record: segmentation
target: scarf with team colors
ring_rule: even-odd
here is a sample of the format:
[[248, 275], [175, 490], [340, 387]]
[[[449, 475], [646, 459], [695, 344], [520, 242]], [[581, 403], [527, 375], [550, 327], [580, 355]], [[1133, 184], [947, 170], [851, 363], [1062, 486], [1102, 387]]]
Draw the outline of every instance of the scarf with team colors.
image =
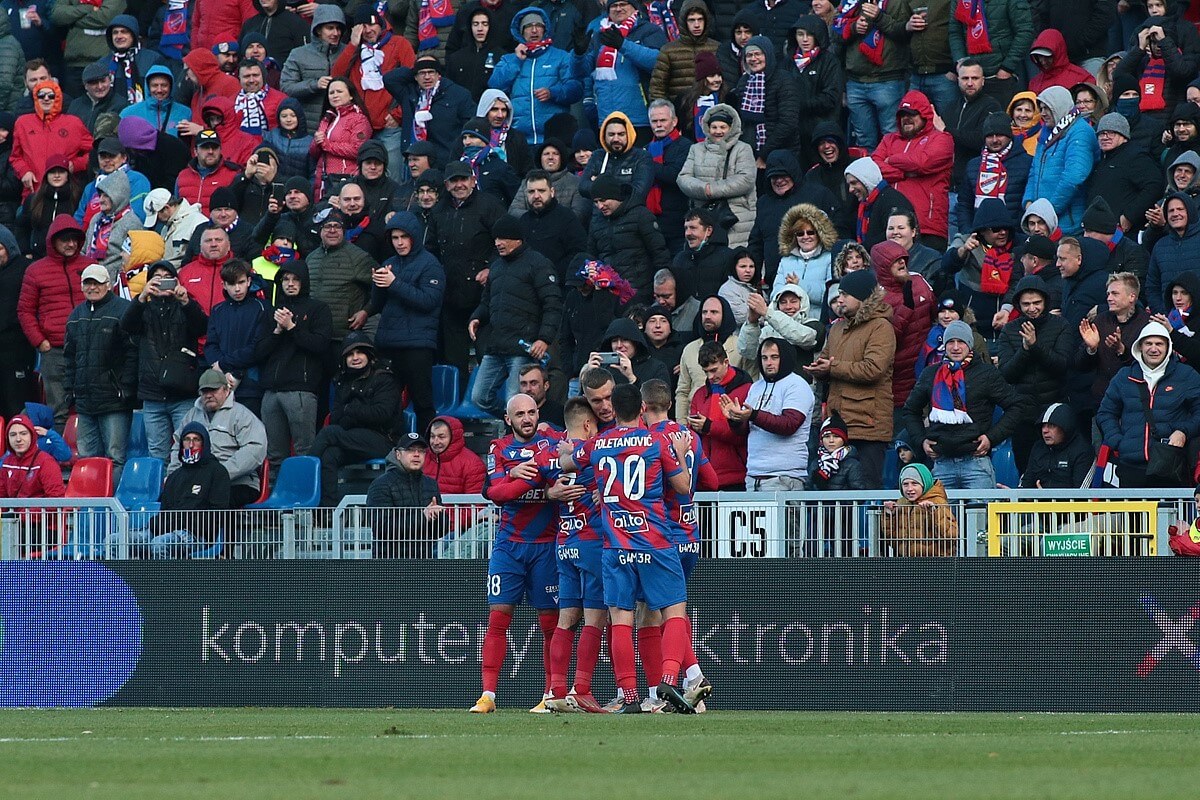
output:
[[[599, 48], [596, 60], [595, 80], [611, 81], [617, 79], [616, 66], [619, 50], [604, 45]], [[618, 25], [605, 17], [601, 22], [601, 30], [616, 27], [621, 34], [626, 39], [638, 22], [637, 14], [633, 14]]]
[[814, 47], [813, 49], [805, 51], [797, 50], [793, 57], [797, 70], [803, 72], [821, 52], [821, 47]]
[[455, 20], [455, 13], [451, 0], [421, 0], [418, 20], [418, 49], [422, 51], [435, 48], [440, 44], [437, 29], [447, 27], [453, 24]]
[[930, 421], [948, 425], [968, 424], [974, 421], [967, 412], [965, 403], [966, 391], [965, 371], [972, 360], [972, 354], [968, 354], [962, 362], [956, 363], [945, 357], [939, 366], [932, 385]]
[[985, 147], [981, 154], [980, 167], [975, 188], [975, 207], [978, 208], [985, 198], [995, 198], [1004, 200], [1008, 181], [1007, 171], [1005, 161], [1014, 145], [1011, 138], [1007, 146], [999, 152], [991, 152]]
[[1166, 109], [1166, 103], [1163, 95], [1166, 75], [1165, 61], [1161, 58], [1152, 57], [1147, 60], [1139, 83], [1141, 94], [1139, 109], [1144, 112], [1160, 111]]
[[[845, 41], [849, 41], [855, 33], [855, 25], [860, 17], [863, 0], [842, 0], [833, 24], [834, 33], [838, 35]], [[878, 27], [872, 26], [858, 45], [859, 49], [869, 62], [876, 66], [882, 65], [885, 44], [883, 36]], [[879, 5], [880, 14], [887, 10], [888, 0], [880, 0]]]
[[993, 52], [988, 31], [988, 24], [983, 0], [955, 0], [954, 19], [963, 25], [966, 35], [967, 51], [969, 55], [989, 54]]

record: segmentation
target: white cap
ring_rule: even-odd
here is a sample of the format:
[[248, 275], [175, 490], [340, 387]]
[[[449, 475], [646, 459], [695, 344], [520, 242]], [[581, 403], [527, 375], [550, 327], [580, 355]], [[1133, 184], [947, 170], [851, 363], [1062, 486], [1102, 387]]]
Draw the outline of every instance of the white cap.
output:
[[111, 284], [111, 276], [106, 268], [98, 264], [92, 264], [84, 269], [81, 275], [81, 283], [89, 281], [94, 281], [106, 285]]
[[146, 228], [153, 228], [158, 222], [156, 216], [159, 211], [168, 204], [171, 198], [171, 194], [168, 190], [161, 188], [156, 188], [149, 192], [143, 201], [143, 206], [145, 213], [145, 220], [144, 224]]

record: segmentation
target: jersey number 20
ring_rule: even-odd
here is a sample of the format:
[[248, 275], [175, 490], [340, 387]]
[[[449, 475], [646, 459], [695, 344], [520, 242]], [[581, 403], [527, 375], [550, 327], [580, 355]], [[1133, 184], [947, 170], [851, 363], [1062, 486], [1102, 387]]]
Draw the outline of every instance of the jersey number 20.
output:
[[627, 499], [636, 501], [644, 496], [646, 489], [646, 461], [640, 456], [634, 455], [620, 461], [609, 455], [600, 459], [599, 470], [606, 475], [603, 496], [603, 503], [620, 503], [620, 497], [612, 493], [620, 472], [620, 480]]

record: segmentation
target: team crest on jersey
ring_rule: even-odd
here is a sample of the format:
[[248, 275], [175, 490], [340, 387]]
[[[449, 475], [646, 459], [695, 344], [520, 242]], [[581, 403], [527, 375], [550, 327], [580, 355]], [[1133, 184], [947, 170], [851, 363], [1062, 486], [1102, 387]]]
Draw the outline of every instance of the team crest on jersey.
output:
[[643, 534], [649, 532], [646, 515], [644, 511], [631, 511], [624, 509], [611, 509], [609, 512], [612, 528], [627, 534]]

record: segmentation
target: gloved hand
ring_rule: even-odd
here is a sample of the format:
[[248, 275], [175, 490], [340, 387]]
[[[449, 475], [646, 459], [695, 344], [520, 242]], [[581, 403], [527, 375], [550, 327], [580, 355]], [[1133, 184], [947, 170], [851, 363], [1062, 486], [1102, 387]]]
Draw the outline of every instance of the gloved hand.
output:
[[624, 38], [616, 27], [603, 28], [599, 33], [599, 40], [602, 45], [618, 50], [623, 46]]

